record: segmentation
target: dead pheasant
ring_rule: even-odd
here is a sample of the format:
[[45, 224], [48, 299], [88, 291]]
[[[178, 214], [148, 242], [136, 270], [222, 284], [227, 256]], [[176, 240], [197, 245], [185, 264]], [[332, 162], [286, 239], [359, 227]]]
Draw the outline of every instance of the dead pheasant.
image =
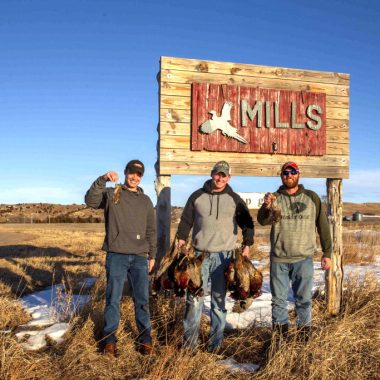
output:
[[204, 292], [202, 288], [202, 264], [204, 257], [204, 253], [200, 256], [195, 256], [193, 252], [188, 250], [184, 247], [179, 251], [172, 247], [172, 249], [162, 260], [153, 282], [153, 290], [157, 292], [161, 289], [168, 290], [173, 289], [176, 296], [181, 297], [184, 295], [187, 290], [194, 295], [199, 296], [203, 296]]
[[193, 295], [202, 297], [204, 294], [202, 278], [202, 265], [205, 255], [203, 252], [201, 256], [195, 256], [193, 251], [189, 252], [188, 250], [184, 255], [174, 270], [175, 286], [175, 293], [179, 296], [183, 296], [186, 289]]
[[115, 187], [113, 195], [113, 200], [114, 204], [118, 204], [120, 201], [121, 192], [123, 187], [123, 185], [121, 184], [117, 184]]
[[240, 249], [236, 249], [235, 252], [235, 256], [227, 268], [225, 273], [225, 277], [227, 284], [227, 288], [231, 293], [231, 297], [236, 301], [232, 311], [239, 312], [245, 311], [252, 304], [253, 300], [261, 295], [261, 290], [263, 281], [263, 277], [261, 272], [255, 268], [251, 261], [246, 257], [242, 255]]
[[271, 219], [272, 217], [272, 222], [275, 223], [279, 222], [281, 219], [281, 210], [277, 204], [277, 198], [272, 192], [271, 197], [271, 202], [266, 208], [270, 211]]

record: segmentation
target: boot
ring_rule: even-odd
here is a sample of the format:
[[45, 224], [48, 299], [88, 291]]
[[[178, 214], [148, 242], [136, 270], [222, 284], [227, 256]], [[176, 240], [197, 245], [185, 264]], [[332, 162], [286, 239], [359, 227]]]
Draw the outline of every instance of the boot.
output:
[[153, 352], [153, 348], [152, 343], [148, 342], [144, 343], [139, 344], [139, 352], [143, 355], [151, 355]]
[[306, 326], [298, 326], [297, 329], [297, 337], [298, 341], [306, 343], [310, 338], [312, 331], [312, 326], [308, 325], [304, 325]]
[[115, 343], [107, 343], [104, 348], [104, 354], [108, 356], [112, 356], [112, 357], [116, 356], [117, 351]]
[[278, 324], [274, 323], [273, 326], [273, 330], [274, 334], [278, 333], [276, 334], [281, 338], [279, 339], [286, 340], [288, 337], [289, 325], [287, 324]]

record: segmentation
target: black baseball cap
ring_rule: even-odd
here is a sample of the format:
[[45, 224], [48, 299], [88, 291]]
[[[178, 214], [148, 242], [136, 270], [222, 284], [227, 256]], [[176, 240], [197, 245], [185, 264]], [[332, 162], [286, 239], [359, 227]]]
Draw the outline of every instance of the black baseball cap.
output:
[[144, 173], [145, 168], [143, 163], [139, 160], [132, 160], [128, 162], [126, 166], [125, 171], [131, 173], [140, 173], [142, 176]]

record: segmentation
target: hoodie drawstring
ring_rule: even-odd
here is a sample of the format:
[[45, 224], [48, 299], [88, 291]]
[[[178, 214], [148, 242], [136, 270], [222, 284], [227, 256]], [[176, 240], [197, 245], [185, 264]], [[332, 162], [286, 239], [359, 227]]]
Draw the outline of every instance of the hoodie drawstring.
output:
[[[211, 216], [212, 215], [213, 201], [214, 194], [209, 194], [210, 206], [210, 211], [209, 215]], [[219, 194], [217, 194], [217, 208], [216, 219], [218, 219], [219, 213]]]

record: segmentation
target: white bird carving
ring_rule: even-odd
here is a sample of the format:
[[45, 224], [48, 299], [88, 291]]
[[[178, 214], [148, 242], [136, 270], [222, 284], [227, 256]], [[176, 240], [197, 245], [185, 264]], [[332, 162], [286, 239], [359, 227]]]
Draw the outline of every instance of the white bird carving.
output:
[[221, 130], [222, 134], [235, 139], [242, 143], [246, 144], [247, 142], [242, 136], [238, 134], [237, 129], [230, 124], [232, 103], [230, 102], [225, 102], [222, 109], [221, 116], [217, 116], [217, 112], [213, 110], [209, 112], [212, 116], [212, 118], [201, 124], [200, 129], [202, 133], [210, 134], [217, 130], [217, 129]]

